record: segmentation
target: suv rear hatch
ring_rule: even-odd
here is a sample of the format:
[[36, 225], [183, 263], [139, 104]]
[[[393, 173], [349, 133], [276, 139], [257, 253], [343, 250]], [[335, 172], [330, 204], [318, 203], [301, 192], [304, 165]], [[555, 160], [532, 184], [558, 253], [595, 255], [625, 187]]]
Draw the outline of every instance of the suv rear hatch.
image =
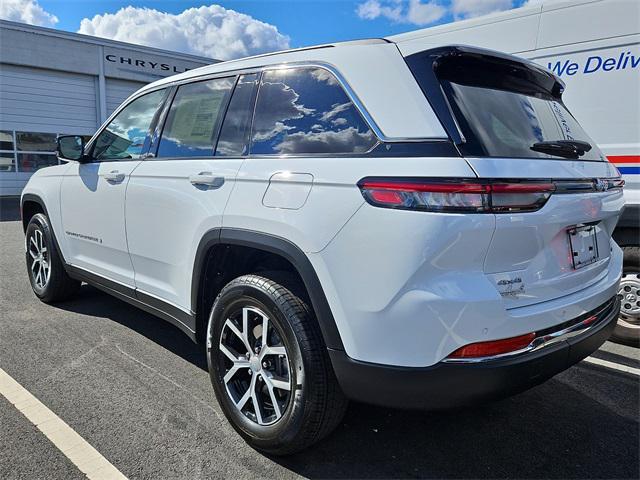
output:
[[611, 236], [623, 204], [621, 179], [618, 171], [609, 163], [562, 102], [563, 83], [550, 72], [528, 61], [494, 52], [460, 46], [435, 49], [408, 56], [406, 61], [443, 125], [463, 156], [482, 182], [491, 185], [502, 185], [493, 196], [492, 207], [496, 220], [496, 228], [485, 259], [484, 270], [504, 300], [507, 309], [543, 302], [570, 294], [593, 285], [606, 276], [612, 250]]

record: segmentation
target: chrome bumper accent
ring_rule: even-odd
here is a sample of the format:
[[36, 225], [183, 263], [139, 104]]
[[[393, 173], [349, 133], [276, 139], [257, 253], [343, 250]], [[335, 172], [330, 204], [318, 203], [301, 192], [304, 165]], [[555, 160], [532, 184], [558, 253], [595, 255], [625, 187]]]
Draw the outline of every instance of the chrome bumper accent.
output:
[[615, 305], [620, 302], [615, 298], [610, 300], [600, 307], [579, 317], [572, 321], [571, 325], [556, 331], [549, 332], [549, 328], [536, 333], [536, 337], [532, 341], [527, 347], [514, 351], [496, 355], [490, 356], [470, 358], [444, 358], [441, 363], [453, 363], [460, 364], [479, 363], [514, 357], [533, 352], [567, 340], [578, 336], [585, 335], [595, 329], [608, 319], [611, 312], [615, 311]]

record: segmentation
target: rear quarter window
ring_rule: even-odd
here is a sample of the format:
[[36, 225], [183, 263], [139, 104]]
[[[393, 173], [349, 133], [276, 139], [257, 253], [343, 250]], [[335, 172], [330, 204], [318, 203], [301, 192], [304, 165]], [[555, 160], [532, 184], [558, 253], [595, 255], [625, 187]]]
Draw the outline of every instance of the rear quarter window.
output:
[[251, 147], [251, 154], [302, 154], [363, 153], [369, 151], [378, 140], [344, 91], [336, 78], [329, 71], [319, 68], [307, 67], [264, 71], [260, 84], [253, 123]]

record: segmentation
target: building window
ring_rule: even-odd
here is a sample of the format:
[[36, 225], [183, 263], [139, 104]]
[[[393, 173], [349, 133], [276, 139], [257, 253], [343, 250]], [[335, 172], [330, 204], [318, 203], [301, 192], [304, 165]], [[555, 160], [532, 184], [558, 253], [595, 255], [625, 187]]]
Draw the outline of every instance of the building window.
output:
[[26, 172], [30, 173], [45, 167], [58, 164], [58, 160], [56, 154], [36, 153], [18, 153], [18, 160], [19, 170], [22, 172]]
[[32, 152], [37, 151], [55, 152], [56, 148], [56, 134], [50, 133], [20, 132], [16, 132], [17, 148], [18, 151], [28, 151]]
[[18, 172], [32, 173], [41, 168], [58, 164], [58, 160], [56, 154], [56, 134], [52, 133], [24, 132], [15, 132], [16, 143]]
[[13, 132], [9, 131], [0, 131], [0, 150], [5, 151], [14, 151]]
[[53, 133], [27, 132], [0, 131], [0, 172], [17, 172], [32, 173], [41, 168], [59, 163], [56, 153], [56, 140], [57, 134]]
[[10, 152], [0, 152], [0, 172], [11, 172], [15, 171], [15, 161], [14, 154]]
[[[41, 168], [59, 164], [56, 152], [56, 139], [58, 134], [52, 133], [28, 132], [0, 131], [0, 173], [7, 172], [15, 172], [32, 173]], [[92, 136], [83, 136], [86, 143]]]
[[9, 131], [0, 131], [0, 172], [15, 172], [15, 156], [14, 147], [13, 132]]

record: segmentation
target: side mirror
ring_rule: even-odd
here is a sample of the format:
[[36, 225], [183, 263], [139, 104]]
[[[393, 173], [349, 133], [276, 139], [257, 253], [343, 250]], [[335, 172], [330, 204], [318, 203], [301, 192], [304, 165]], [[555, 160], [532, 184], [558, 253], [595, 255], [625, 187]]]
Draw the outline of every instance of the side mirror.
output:
[[81, 136], [71, 135], [57, 136], [57, 155], [62, 159], [76, 161], [82, 161], [85, 157], [85, 147], [84, 138]]

